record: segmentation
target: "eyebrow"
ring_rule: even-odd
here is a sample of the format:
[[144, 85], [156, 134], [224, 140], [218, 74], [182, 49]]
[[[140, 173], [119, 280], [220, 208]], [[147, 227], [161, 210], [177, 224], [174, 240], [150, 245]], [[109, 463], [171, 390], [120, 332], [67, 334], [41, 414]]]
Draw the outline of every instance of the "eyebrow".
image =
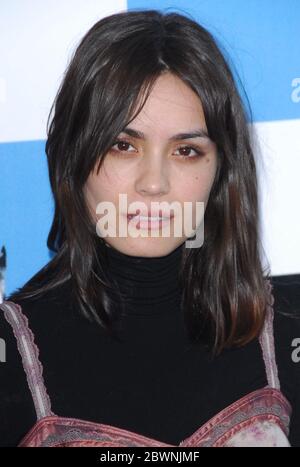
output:
[[[167, 140], [171, 141], [175, 141], [194, 138], [204, 138], [210, 140], [211, 140], [206, 130], [200, 128], [194, 131], [190, 132], [185, 132], [176, 134], [172, 136]], [[135, 138], [145, 140], [146, 138], [145, 134], [141, 131], [135, 130], [129, 127], [125, 127], [121, 132]]]

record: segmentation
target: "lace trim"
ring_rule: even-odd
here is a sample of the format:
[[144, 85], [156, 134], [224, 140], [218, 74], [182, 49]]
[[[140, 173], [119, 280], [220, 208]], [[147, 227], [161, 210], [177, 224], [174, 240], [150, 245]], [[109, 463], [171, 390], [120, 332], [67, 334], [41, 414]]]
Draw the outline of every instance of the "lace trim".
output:
[[85, 446], [100, 444], [101, 447], [136, 447], [147, 446], [151, 447], [164, 446], [164, 447], [173, 445], [170, 445], [153, 441], [148, 441], [146, 442], [136, 441], [133, 436], [132, 439], [119, 436], [114, 436], [107, 434], [102, 434], [93, 432], [89, 433], [83, 433], [80, 429], [72, 428], [67, 431], [64, 435], [52, 435], [50, 436], [40, 444], [40, 447], [58, 447], [62, 446], [67, 447], [67, 446], [72, 447], [78, 444]]
[[47, 417], [37, 422], [34, 426], [20, 442], [19, 447], [49, 447], [64, 446], [70, 442], [82, 443], [85, 445], [96, 442], [101, 444], [101, 446], [139, 446], [174, 447], [174, 445], [170, 444], [122, 428], [105, 424], [101, 424], [79, 419], [55, 416], [56, 417]]
[[274, 332], [273, 328], [274, 316], [274, 312], [273, 308], [274, 302], [274, 297], [272, 293], [272, 289], [273, 287], [269, 279], [266, 280], [266, 285], [270, 300], [267, 305], [267, 311], [264, 325], [261, 333], [259, 337], [259, 341], [262, 349], [263, 357], [266, 369], [266, 373], [269, 386], [276, 389], [280, 390], [280, 383], [278, 375], [278, 370], [276, 362], [276, 358], [274, 340]]
[[247, 395], [241, 399], [225, 409], [210, 420], [198, 430], [190, 437], [180, 444], [180, 446], [189, 447], [197, 446], [200, 447], [211, 447], [220, 445], [246, 426], [254, 423], [257, 419], [264, 420], [271, 420], [279, 426], [286, 437], [289, 435], [289, 429], [291, 410], [291, 406], [280, 391], [269, 387], [265, 387]]
[[37, 421], [46, 416], [55, 415], [51, 410], [51, 405], [49, 396], [48, 396], [43, 377], [43, 368], [39, 358], [39, 350], [34, 341], [34, 336], [29, 326], [27, 317], [23, 313], [20, 305], [10, 301], [4, 301], [0, 306], [4, 313], [5, 318], [12, 327], [13, 333], [16, 339], [18, 350], [22, 358], [23, 365], [26, 375], [29, 388], [32, 395], [37, 417]]
[[90, 446], [112, 446], [116, 447], [121, 446], [131, 447], [136, 446], [173, 447], [212, 447], [225, 445], [232, 437], [250, 427], [267, 421], [277, 426], [282, 431], [282, 438], [288, 438], [291, 409], [290, 404], [281, 392], [276, 389], [266, 387], [248, 394], [219, 413], [199, 428], [192, 434], [177, 445], [169, 444], [120, 428], [77, 419], [58, 417], [49, 417], [39, 421], [20, 443], [19, 447], [36, 447], [45, 446], [49, 447]]

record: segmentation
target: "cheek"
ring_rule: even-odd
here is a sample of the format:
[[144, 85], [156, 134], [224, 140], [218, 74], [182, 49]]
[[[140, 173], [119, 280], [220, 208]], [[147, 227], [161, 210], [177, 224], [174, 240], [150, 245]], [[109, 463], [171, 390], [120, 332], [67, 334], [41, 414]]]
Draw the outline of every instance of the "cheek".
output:
[[84, 193], [85, 199], [91, 215], [94, 221], [97, 221], [97, 217], [96, 210], [98, 203], [105, 199], [104, 191], [104, 187], [102, 182], [101, 177], [92, 174], [88, 178], [85, 185], [84, 189]]
[[210, 191], [214, 181], [216, 173], [217, 167], [216, 159], [207, 158], [205, 161], [205, 165], [204, 170], [193, 176], [191, 183], [193, 186], [194, 191], [198, 192], [199, 196], [204, 199], [208, 199]]
[[210, 191], [213, 182], [213, 178], [210, 174], [210, 176], [200, 174], [189, 177], [189, 179], [184, 182], [179, 189], [178, 194], [180, 193], [180, 197], [184, 200], [199, 201], [205, 201], [208, 199]]
[[89, 176], [85, 185], [84, 192], [86, 201], [91, 214], [94, 220], [97, 221], [99, 218], [99, 214], [96, 213], [97, 205], [101, 202], [108, 202], [112, 203], [114, 207], [118, 210], [119, 202], [118, 193], [128, 193], [128, 189], [127, 185], [120, 183], [120, 179], [115, 177], [111, 175], [108, 177], [104, 171], [100, 171], [98, 175], [93, 173]]
[[195, 166], [188, 169], [185, 177], [181, 177], [182, 183], [180, 188], [181, 196], [184, 199], [203, 201], [207, 201], [211, 190], [216, 173], [217, 167], [217, 154], [207, 156], [204, 160], [201, 161], [201, 165]]
[[115, 180], [111, 177], [108, 178], [104, 172], [100, 171], [99, 175], [95, 174], [91, 174], [88, 179], [86, 185], [86, 191], [89, 201], [93, 203], [93, 205], [97, 204], [100, 201], [105, 201], [112, 200], [114, 191], [115, 192], [114, 188], [116, 185]]

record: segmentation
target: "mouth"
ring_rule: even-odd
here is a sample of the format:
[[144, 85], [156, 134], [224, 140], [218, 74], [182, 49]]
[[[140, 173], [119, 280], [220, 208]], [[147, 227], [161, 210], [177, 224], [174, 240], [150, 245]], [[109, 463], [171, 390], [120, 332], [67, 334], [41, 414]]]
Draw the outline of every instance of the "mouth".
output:
[[174, 215], [172, 214], [168, 216], [162, 216], [164, 215], [156, 216], [146, 216], [138, 214], [128, 214], [127, 217], [128, 222], [129, 222], [133, 219], [135, 220], [134, 225], [136, 225], [137, 230], [138, 229], [155, 229], [165, 226], [163, 225], [168, 225], [169, 222], [173, 219]]

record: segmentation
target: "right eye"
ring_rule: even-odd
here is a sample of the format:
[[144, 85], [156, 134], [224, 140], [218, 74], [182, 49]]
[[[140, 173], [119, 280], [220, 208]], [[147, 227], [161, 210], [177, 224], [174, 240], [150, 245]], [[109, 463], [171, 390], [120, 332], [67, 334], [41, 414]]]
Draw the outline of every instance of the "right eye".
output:
[[[133, 147], [130, 143], [124, 140], [116, 140], [116, 141], [112, 146], [112, 148], [114, 151], [121, 152], [128, 152], [127, 149], [128, 149], [129, 146]], [[116, 144], [118, 148], [116, 149], [117, 150], [113, 149]], [[131, 152], [134, 152], [132, 151], [128, 151]]]

